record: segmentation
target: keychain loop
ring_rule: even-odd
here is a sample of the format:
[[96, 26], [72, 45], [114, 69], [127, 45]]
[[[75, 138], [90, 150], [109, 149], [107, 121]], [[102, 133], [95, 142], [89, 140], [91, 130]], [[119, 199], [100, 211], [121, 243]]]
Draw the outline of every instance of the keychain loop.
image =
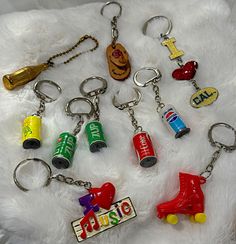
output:
[[[218, 122], [220, 123], [216, 123], [211, 126], [208, 132], [208, 137], [210, 142], [212, 146], [216, 147], [221, 148], [225, 151], [228, 152], [233, 152], [231, 151], [236, 150], [236, 131], [232, 126], [228, 124], [223, 122]], [[217, 141], [213, 139], [212, 133], [213, 129], [217, 127], [221, 127], [222, 126], [233, 131], [234, 133], [235, 138], [234, 141], [233, 145], [227, 145]]]
[[104, 15], [104, 11], [105, 7], [107, 7], [109, 5], [113, 4], [118, 5], [119, 9], [119, 11], [118, 15], [114, 16], [117, 20], [121, 15], [122, 13], [122, 8], [121, 4], [116, 1], [109, 1], [105, 3], [102, 7], [100, 11], [100, 14], [105, 17]]
[[[140, 89], [134, 88], [135, 94], [135, 98], [133, 100], [123, 103], [119, 103], [117, 100], [116, 95], [113, 96], [112, 102], [115, 107], [121, 110], [122, 110], [133, 107], [134, 106], [138, 105], [138, 104], [140, 101], [142, 97], [142, 95], [140, 91], [138, 90]], [[117, 93], [118, 95], [118, 92]]]
[[[89, 118], [93, 115], [94, 111], [94, 107], [92, 102], [88, 99], [83, 97], [77, 97], [72, 99], [66, 104], [65, 111], [67, 115], [72, 117], [79, 116], [81, 118], [83, 116], [87, 116], [85, 117]], [[89, 104], [90, 108], [90, 111], [88, 112], [75, 113], [71, 111], [71, 105], [76, 102], [79, 102], [82, 101], [88, 104]]]
[[165, 16], [160, 15], [158, 16], [154, 16], [152, 17], [144, 23], [142, 30], [143, 34], [146, 35], [147, 35], [147, 29], [149, 24], [153, 21], [157, 20], [162, 19], [166, 20], [168, 25], [166, 29], [163, 33], [159, 33], [161, 34], [157, 37], [153, 37], [153, 38], [157, 38], [159, 39], [167, 37], [170, 33], [172, 29], [172, 23], [170, 19], [169, 19]]
[[[144, 67], [135, 72], [134, 77], [133, 75], [133, 80], [136, 85], [140, 87], [145, 87], [149, 85], [150, 83], [152, 84], [156, 83], [160, 80], [162, 76], [161, 71], [156, 68], [148, 67]], [[151, 78], [143, 83], [142, 84], [139, 80], [138, 82], [138, 77], [141, 72], [146, 71], [144, 70], [152, 71], [156, 74]]]
[[39, 80], [41, 81], [37, 81], [34, 85], [33, 90], [37, 97], [47, 103], [50, 103], [58, 99], [56, 98], [52, 98], [46, 94], [41, 91], [40, 88], [42, 85], [46, 83], [56, 88], [60, 95], [62, 92], [62, 90], [60, 86], [56, 83], [50, 80]]
[[[107, 80], [101, 77], [97, 76], [93, 76], [88, 78], [83, 81], [82, 82], [80, 86], [80, 91], [82, 95], [86, 97], [90, 97], [97, 96], [97, 95], [105, 93], [107, 88]], [[86, 92], [84, 88], [86, 84], [90, 81], [92, 80], [97, 80], [101, 81], [102, 85], [102, 86], [96, 89], [92, 90], [88, 92]]]
[[25, 165], [30, 163], [30, 161], [33, 162], [38, 162], [40, 163], [46, 168], [47, 172], [47, 179], [44, 184], [43, 187], [45, 187], [49, 185], [51, 181], [52, 177], [52, 171], [50, 167], [44, 160], [37, 158], [29, 158], [20, 162], [16, 167], [13, 174], [13, 178], [15, 183], [17, 187], [23, 191], [30, 191], [20, 183], [17, 178], [17, 172], [19, 169], [21, 167]]

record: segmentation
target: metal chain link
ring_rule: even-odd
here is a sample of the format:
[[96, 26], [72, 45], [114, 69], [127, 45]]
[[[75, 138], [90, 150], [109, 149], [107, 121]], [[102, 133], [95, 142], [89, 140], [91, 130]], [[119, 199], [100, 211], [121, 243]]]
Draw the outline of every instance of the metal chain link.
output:
[[45, 110], [45, 103], [46, 103], [44, 99], [40, 99], [40, 103], [39, 108], [36, 113], [32, 114], [40, 117], [41, 117]]
[[156, 109], [158, 113], [162, 110], [161, 109], [165, 106], [165, 104], [161, 102], [161, 98], [159, 88], [157, 84], [157, 81], [155, 81], [151, 84], [153, 84], [153, 90], [155, 94], [155, 100], [157, 104], [157, 108]]
[[84, 120], [82, 116], [80, 116], [79, 119], [79, 121], [76, 126], [72, 133], [75, 137], [81, 130], [83, 123], [84, 125]]
[[117, 40], [119, 36], [119, 32], [117, 26], [117, 16], [114, 16], [112, 20], [111, 21], [111, 30], [112, 42], [112, 46], [114, 49]]
[[210, 162], [207, 166], [204, 171], [200, 173], [200, 175], [207, 179], [211, 176], [213, 169], [214, 169], [215, 163], [219, 157], [222, 151], [223, 147], [218, 147], [218, 148], [213, 154], [211, 158]]
[[94, 116], [95, 120], [98, 120], [99, 122], [100, 118], [100, 114], [99, 103], [100, 100], [98, 96], [96, 95], [93, 100], [94, 110]]
[[134, 116], [134, 110], [130, 107], [129, 106], [127, 110], [128, 112], [130, 119], [131, 117], [131, 122], [133, 126], [135, 129], [135, 133], [140, 132], [143, 130], [141, 126], [137, 124], [139, 123], [138, 122]]
[[65, 55], [72, 51], [76, 48], [83, 42], [88, 39], [90, 39], [95, 42], [95, 46], [92, 48], [88, 50], [80, 52], [75, 55], [71, 57], [67, 60], [62, 63], [66, 64], [70, 62], [74, 59], [83, 54], [89, 52], [91, 52], [97, 49], [99, 45], [99, 43], [97, 39], [89, 35], [83, 35], [76, 44], [67, 50], [54, 55], [47, 60], [47, 64], [52, 67], [53, 67], [55, 63], [53, 62], [52, 61], [52, 60], [64, 55]]
[[190, 81], [194, 87], [197, 91], [200, 90], [200, 87], [198, 86], [196, 81], [194, 80], [190, 80]]
[[53, 176], [52, 175], [51, 180], [55, 180], [54, 179], [60, 182], [63, 182], [69, 185], [75, 185], [80, 187], [81, 186], [85, 188], [86, 189], [90, 189], [92, 186], [91, 182], [88, 182], [80, 180], [74, 180], [73, 178], [69, 177], [67, 177], [61, 174], [58, 174]]

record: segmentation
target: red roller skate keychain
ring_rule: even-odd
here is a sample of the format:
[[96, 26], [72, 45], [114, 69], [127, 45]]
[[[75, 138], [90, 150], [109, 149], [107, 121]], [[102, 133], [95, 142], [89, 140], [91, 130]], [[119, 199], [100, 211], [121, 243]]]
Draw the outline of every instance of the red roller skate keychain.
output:
[[[178, 218], [176, 214], [182, 214], [189, 215], [192, 222], [204, 223], [206, 220], [206, 215], [204, 212], [204, 195], [202, 191], [201, 187], [211, 175], [216, 161], [219, 157], [223, 149], [226, 152], [233, 152], [236, 148], [236, 130], [231, 126], [225, 123], [221, 122], [222, 123], [216, 123], [211, 126], [208, 133], [208, 138], [212, 146], [218, 148], [213, 154], [209, 164], [207, 166], [204, 171], [199, 174], [201, 175], [194, 175], [187, 173], [179, 172], [180, 189], [178, 195], [173, 199], [167, 202], [162, 203], [157, 205], [157, 217], [161, 219], [164, 217], [169, 224], [178, 224]], [[227, 145], [217, 141], [213, 139], [212, 132], [214, 128], [219, 127], [217, 126], [222, 126], [233, 131], [234, 133], [234, 141], [233, 145]]]
[[161, 42], [162, 45], [167, 47], [171, 53], [169, 56], [170, 60], [176, 60], [179, 67], [172, 72], [172, 77], [177, 80], [187, 80], [192, 83], [192, 84], [197, 91], [191, 96], [190, 101], [190, 105], [194, 108], [198, 108], [209, 105], [216, 101], [219, 95], [219, 93], [217, 89], [213, 87], [206, 87], [201, 89], [197, 84], [196, 80], [194, 78], [199, 64], [195, 61], [189, 61], [184, 64], [181, 57], [185, 54], [183, 51], [178, 49], [174, 44], [176, 40], [174, 37], [169, 38], [169, 35], [172, 29], [172, 24], [171, 20], [164, 16], [154, 16], [145, 22], [143, 29], [143, 34], [147, 35], [147, 29], [149, 24], [155, 20], [163, 20], [167, 22], [167, 26], [166, 31], [162, 32], [158, 37], [152, 37], [154, 38], [158, 38]]

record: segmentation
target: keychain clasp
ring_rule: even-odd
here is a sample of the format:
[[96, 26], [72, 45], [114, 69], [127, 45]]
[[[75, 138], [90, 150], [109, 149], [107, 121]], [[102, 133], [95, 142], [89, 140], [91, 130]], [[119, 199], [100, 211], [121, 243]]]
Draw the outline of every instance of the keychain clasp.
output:
[[121, 16], [122, 12], [122, 8], [121, 4], [116, 1], [109, 1], [105, 3], [102, 7], [100, 11], [101, 15], [104, 16], [104, 11], [105, 7], [107, 7], [109, 5], [114, 4], [118, 6], [119, 7], [119, 11], [118, 15], [114, 16], [113, 19], [115, 17], [117, 19]]

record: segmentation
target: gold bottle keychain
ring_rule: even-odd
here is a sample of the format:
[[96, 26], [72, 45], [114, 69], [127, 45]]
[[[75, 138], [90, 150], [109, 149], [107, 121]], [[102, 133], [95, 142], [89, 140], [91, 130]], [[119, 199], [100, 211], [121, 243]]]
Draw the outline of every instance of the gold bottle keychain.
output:
[[27, 66], [20, 69], [10, 74], [4, 75], [3, 78], [3, 83], [6, 89], [11, 90], [12, 90], [16, 87], [26, 84], [31, 81], [35, 79], [42, 71], [46, 70], [50, 67], [54, 67], [55, 63], [52, 60], [67, 54], [72, 51], [76, 48], [83, 42], [88, 39], [90, 39], [95, 42], [95, 46], [87, 50], [78, 53], [63, 62], [65, 64], [69, 63], [70, 62], [82, 54], [86, 53], [91, 52], [97, 49], [99, 45], [99, 43], [97, 39], [89, 35], [83, 35], [76, 44], [67, 50], [60, 53], [54, 55], [49, 58], [45, 63], [33, 66]]

